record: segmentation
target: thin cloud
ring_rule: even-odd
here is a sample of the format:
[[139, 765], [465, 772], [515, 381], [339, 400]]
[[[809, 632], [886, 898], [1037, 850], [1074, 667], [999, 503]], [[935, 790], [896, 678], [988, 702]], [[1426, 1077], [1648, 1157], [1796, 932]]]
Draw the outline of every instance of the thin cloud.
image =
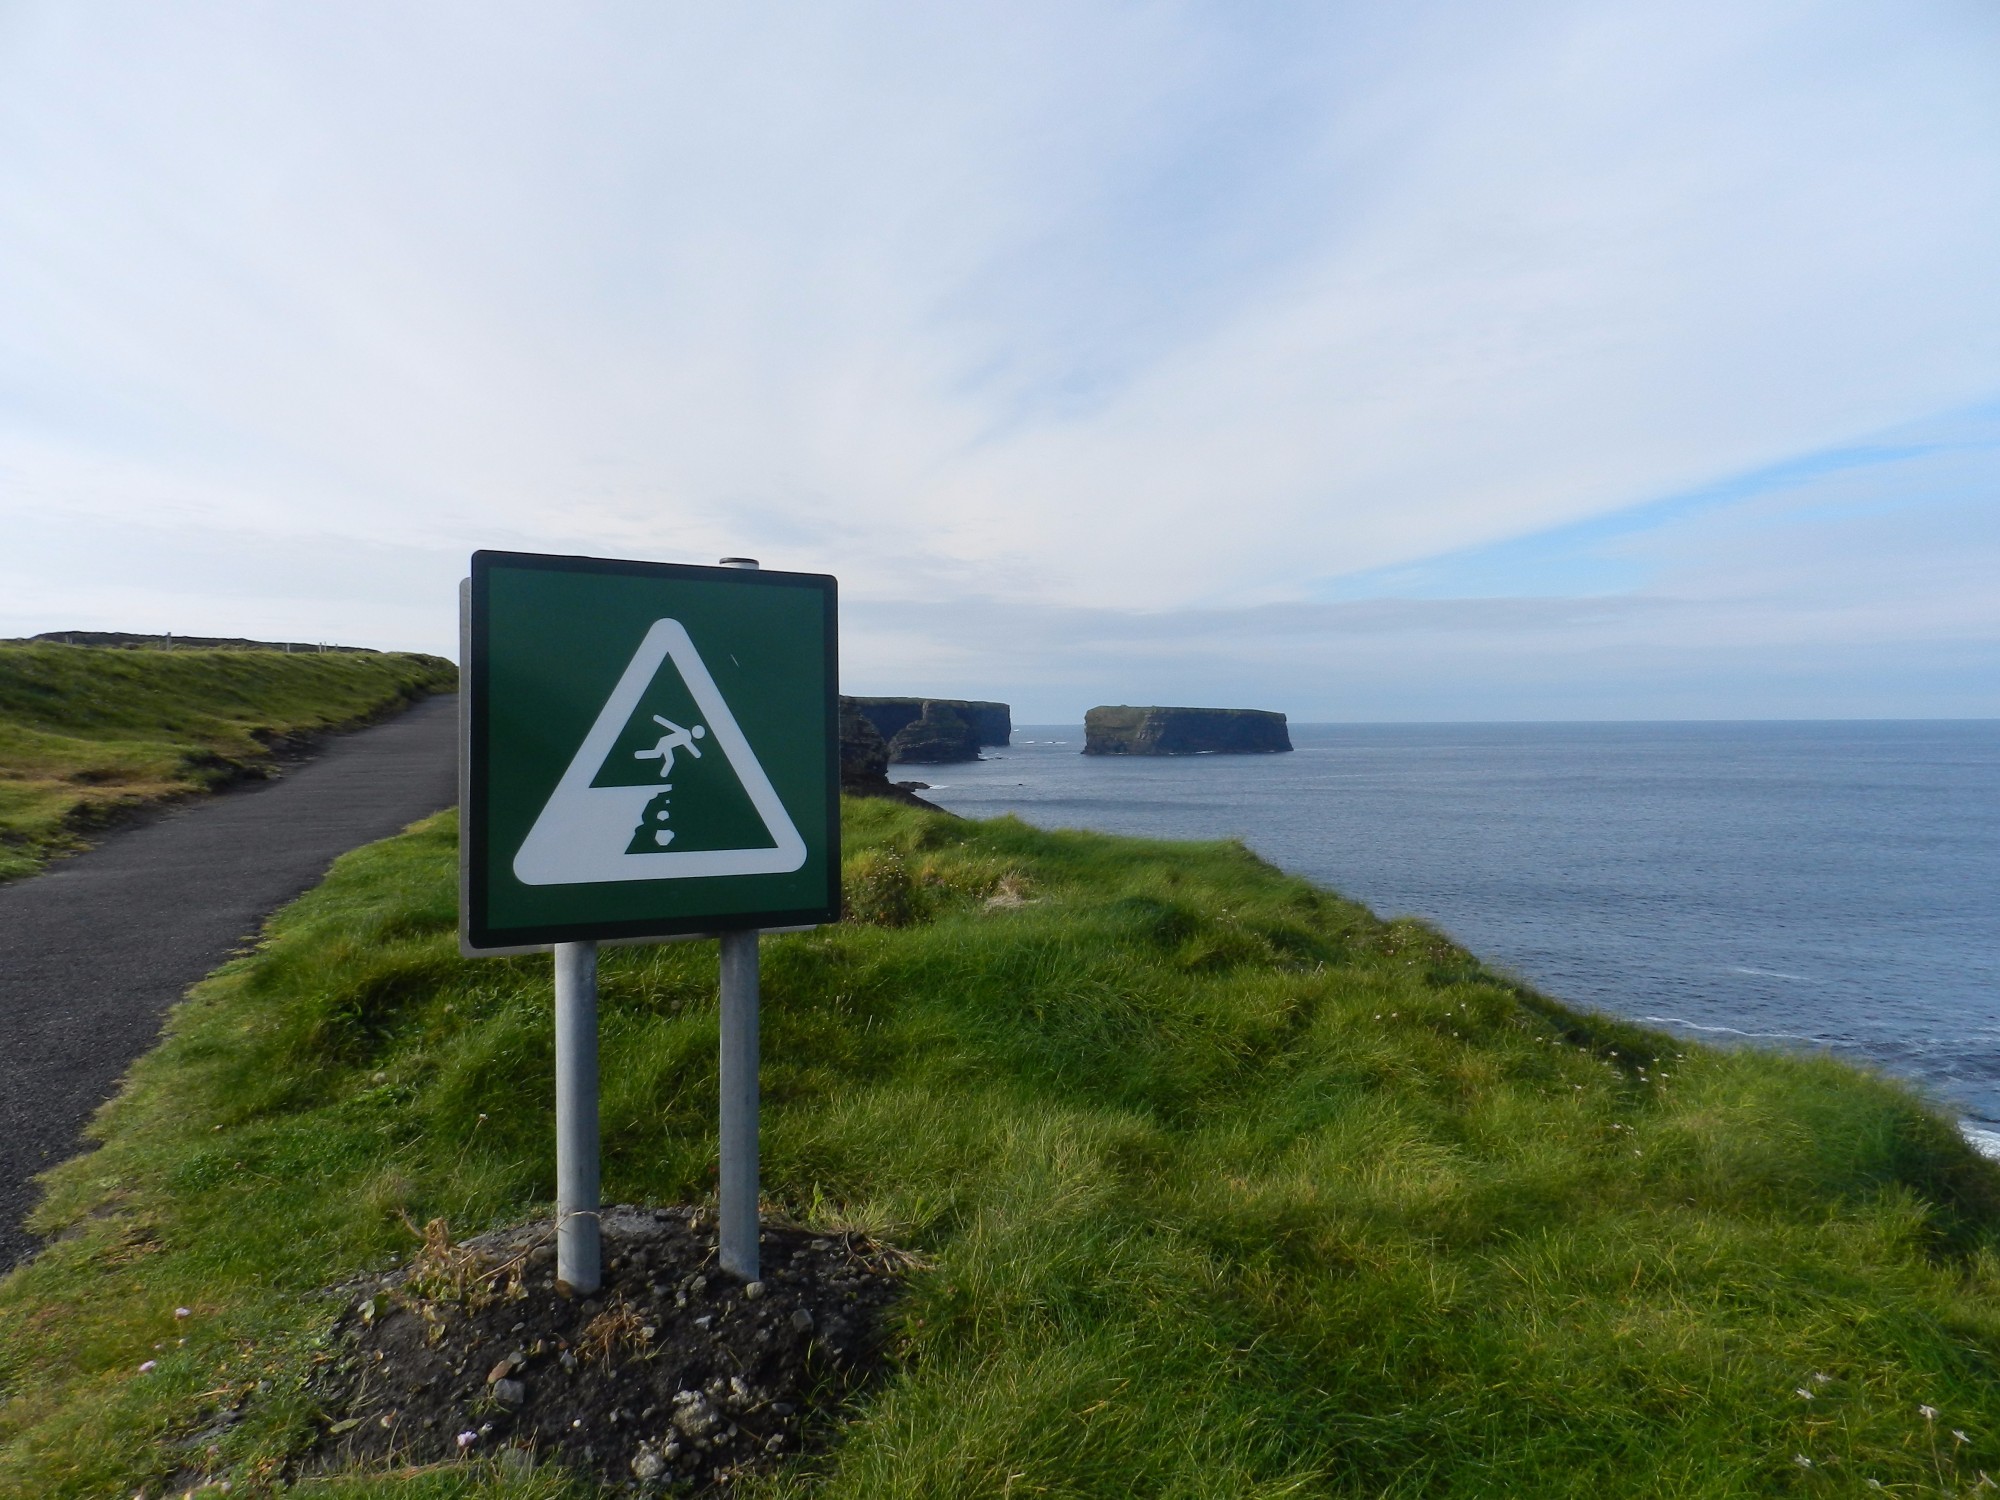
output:
[[[1674, 648], [1754, 623], [1747, 641], [1961, 642], [1991, 628], [1956, 580], [2000, 464], [1986, 451], [1924, 474], [1932, 521], [1885, 529], [1736, 507], [1558, 549], [1549, 539], [2000, 397], [1999, 21], [1982, 5], [1600, 4], [1507, 7], [884, 7], [446, 6], [10, 8], [0, 54], [0, 574], [14, 626], [113, 624], [128, 599], [235, 634], [266, 618], [299, 635], [454, 647], [450, 557], [490, 544], [695, 560], [754, 549], [771, 564], [838, 572], [853, 610], [848, 660], [867, 674], [1015, 678], [1010, 656], [1098, 611], [1070, 651], [1158, 650], [1163, 686], [1211, 680], [1208, 638], [1147, 634], [1206, 622], [1230, 641], [1459, 639], [1493, 682], [1542, 683], [1584, 643], [1622, 639], [1666, 681]], [[1379, 592], [1402, 576], [1442, 607], [1314, 612], [1329, 594]], [[270, 583], [264, 602], [216, 586], [213, 559], [238, 554]], [[987, 637], [935, 625], [953, 606], [997, 624]], [[1730, 527], [1765, 538], [1745, 553], [1710, 543]], [[323, 551], [398, 586], [313, 564]], [[1811, 679], [1842, 703], [1832, 666]]]

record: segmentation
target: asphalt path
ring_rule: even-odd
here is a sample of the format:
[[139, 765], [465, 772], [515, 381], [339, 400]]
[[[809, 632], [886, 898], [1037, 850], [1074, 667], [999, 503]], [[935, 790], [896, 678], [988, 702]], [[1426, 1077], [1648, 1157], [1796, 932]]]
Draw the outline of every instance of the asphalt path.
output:
[[456, 802], [456, 696], [424, 699], [387, 723], [332, 738], [319, 754], [276, 779], [182, 805], [147, 823], [110, 834], [88, 852], [59, 861], [41, 874], [0, 886], [0, 1271], [38, 1248], [21, 1223], [37, 1196], [34, 1175], [85, 1148], [79, 1132], [135, 1059], [156, 1042], [165, 1012], [194, 984], [253, 936], [266, 916], [316, 883], [337, 855]]

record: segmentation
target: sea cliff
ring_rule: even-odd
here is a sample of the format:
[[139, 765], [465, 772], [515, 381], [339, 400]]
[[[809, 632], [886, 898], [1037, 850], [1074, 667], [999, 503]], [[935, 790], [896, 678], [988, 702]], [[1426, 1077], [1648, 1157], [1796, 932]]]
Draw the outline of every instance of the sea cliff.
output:
[[1011, 735], [1010, 705], [1001, 702], [914, 697], [853, 697], [845, 699], [870, 721], [886, 742], [893, 742], [902, 731], [925, 716], [927, 708], [941, 708], [953, 712], [971, 727], [978, 746], [999, 746], [1009, 744]]
[[1284, 713], [1249, 709], [1107, 706], [1090, 708], [1085, 719], [1085, 755], [1182, 755], [1208, 753], [1272, 753], [1292, 750]]

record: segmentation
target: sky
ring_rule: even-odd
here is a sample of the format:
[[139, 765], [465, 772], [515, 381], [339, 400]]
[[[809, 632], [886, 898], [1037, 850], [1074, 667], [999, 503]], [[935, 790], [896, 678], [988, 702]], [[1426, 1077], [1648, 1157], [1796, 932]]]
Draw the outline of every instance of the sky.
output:
[[840, 578], [845, 689], [1005, 699], [1021, 722], [1075, 722], [1095, 702], [1262, 706], [1302, 721], [2000, 716], [2000, 11], [1987, 0], [1778, 0], [1012, 4], [252, 3], [0, 0], [0, 636], [92, 628], [329, 641], [456, 654], [456, 581], [479, 546], [700, 563], [731, 554]]

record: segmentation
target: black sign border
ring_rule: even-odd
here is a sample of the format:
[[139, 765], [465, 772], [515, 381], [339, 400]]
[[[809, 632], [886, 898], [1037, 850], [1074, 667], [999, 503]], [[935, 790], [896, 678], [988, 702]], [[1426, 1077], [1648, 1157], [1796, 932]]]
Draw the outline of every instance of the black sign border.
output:
[[[736, 930], [804, 927], [838, 920], [841, 915], [837, 594], [837, 580], [831, 575], [481, 549], [472, 554], [462, 633], [460, 796], [460, 944], [468, 956], [538, 951], [554, 943], [585, 941], [628, 942], [701, 936]], [[496, 928], [487, 923], [490, 736], [490, 578], [500, 568], [607, 574], [649, 578], [718, 581], [749, 587], [813, 588], [821, 592], [823, 606], [827, 835], [827, 900], [818, 906], [720, 916], [650, 919]]]

